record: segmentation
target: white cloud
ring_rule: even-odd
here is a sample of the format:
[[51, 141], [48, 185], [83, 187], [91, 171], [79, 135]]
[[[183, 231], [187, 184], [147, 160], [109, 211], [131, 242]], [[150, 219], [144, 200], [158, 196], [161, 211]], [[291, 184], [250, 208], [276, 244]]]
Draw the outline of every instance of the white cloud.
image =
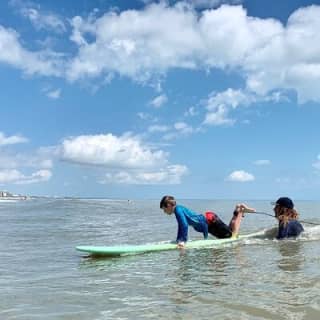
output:
[[247, 172], [242, 170], [237, 170], [239, 171], [234, 171], [225, 179], [228, 181], [241, 182], [245, 182], [254, 181], [255, 179], [255, 177], [251, 174]]
[[[47, 181], [51, 178], [52, 174], [51, 170], [50, 170], [53, 166], [53, 161], [52, 159], [54, 156], [53, 152], [46, 149], [40, 149], [31, 153], [33, 154], [7, 152], [6, 150], [0, 153], [0, 185], [9, 184], [28, 184], [42, 182]], [[22, 172], [29, 168], [32, 168], [33, 173], [27, 175]]]
[[150, 127], [149, 125], [148, 132], [152, 133], [159, 132], [164, 133], [162, 132], [167, 132], [170, 128], [168, 126], [164, 125], [151, 125]]
[[237, 108], [240, 104], [243, 105], [247, 105], [251, 103], [252, 99], [250, 96], [241, 90], [235, 90], [230, 88], [222, 92], [216, 93], [211, 94], [206, 103], [206, 108], [208, 111], [206, 115], [203, 124], [210, 125], [216, 125], [214, 126], [223, 125], [233, 125], [235, 122], [235, 120], [228, 117], [229, 115], [229, 110]]
[[265, 47], [262, 47], [249, 57], [246, 66], [249, 71], [248, 76], [248, 86], [253, 90], [264, 93], [276, 87], [295, 89], [298, 94], [298, 98], [301, 103], [307, 100], [314, 100], [319, 101], [320, 95], [319, 91], [315, 90], [316, 84], [320, 78], [320, 65], [319, 50], [320, 36], [318, 32], [320, 25], [319, 17], [320, 11], [320, 6], [313, 5], [308, 7], [297, 9], [289, 18], [286, 28], [282, 28], [278, 35], [270, 40]]
[[63, 160], [82, 164], [104, 166], [114, 168], [140, 168], [157, 167], [167, 163], [167, 153], [160, 150], [153, 150], [148, 146], [143, 144], [139, 138], [126, 134], [118, 137], [109, 133], [105, 135], [94, 135], [80, 136], [66, 139], [62, 142], [61, 149], [61, 156]]
[[[320, 79], [320, 7], [316, 5], [301, 8], [292, 13], [285, 25], [275, 19], [266, 19], [255, 17], [250, 17], [242, 6], [223, 5], [215, 9], [208, 9], [199, 12], [185, 2], [178, 2], [171, 6], [165, 1], [151, 4], [140, 10], [128, 10], [120, 12], [110, 11], [101, 16], [92, 13], [87, 19], [77, 16], [71, 20], [72, 32], [70, 39], [79, 48], [75, 55], [66, 54], [62, 55], [49, 50], [29, 51], [22, 46], [17, 31], [0, 26], [0, 62], [11, 65], [30, 75], [61, 76], [73, 81], [89, 77], [100, 77], [107, 80], [109, 74], [129, 77], [137, 81], [159, 83], [159, 79], [163, 79], [168, 70], [178, 68], [207, 70], [213, 68], [236, 70], [241, 74], [246, 82], [246, 91], [261, 95], [265, 95], [278, 89], [295, 90], [300, 103], [310, 100], [320, 101], [320, 92], [317, 85]], [[56, 19], [48, 19], [42, 24], [54, 26], [63, 26]], [[39, 12], [29, 11], [28, 16], [38, 22]], [[195, 5], [208, 4], [209, 0], [190, 1]], [[222, 120], [220, 114], [212, 118], [219, 118], [218, 122]], [[25, 7], [35, 9], [30, 5]]]
[[88, 76], [90, 77], [99, 76], [104, 73], [114, 72], [141, 81], [150, 81], [155, 76], [163, 76], [169, 69], [176, 68], [198, 69], [219, 68], [235, 69], [241, 72], [247, 83], [248, 90], [262, 95], [279, 88], [297, 90], [300, 103], [309, 99], [320, 101], [320, 92], [316, 85], [320, 79], [320, 45], [319, 22], [320, 6], [312, 6], [299, 9], [292, 14], [285, 27], [279, 20], [257, 18], [248, 16], [246, 10], [240, 6], [224, 5], [216, 9], [198, 12], [180, 2], [170, 7], [164, 1], [158, 4], [151, 4], [142, 10], [129, 10], [118, 13], [109, 12], [98, 18], [85, 20], [79, 16], [73, 19], [73, 34], [77, 36], [75, 41], [79, 48], [78, 53], [71, 62], [67, 71], [68, 79], [75, 80]]
[[141, 120], [148, 121], [155, 123], [158, 122], [159, 119], [148, 113], [140, 112], [138, 112], [137, 115]]
[[28, 139], [20, 135], [6, 136], [5, 137], [4, 133], [0, 132], [0, 147], [3, 146], [7, 145], [11, 145], [15, 144], [24, 143], [28, 142]]
[[144, 144], [139, 137], [126, 134], [118, 137], [109, 133], [105, 135], [81, 136], [65, 139], [60, 147], [60, 156], [62, 160], [84, 165], [99, 166], [103, 166], [108, 172], [100, 182], [105, 183], [147, 184], [176, 184], [180, 183], [181, 179], [188, 171], [184, 165], [174, 164], [170, 164], [168, 160], [168, 153]]
[[49, 169], [53, 167], [53, 162], [51, 158], [54, 155], [42, 154], [39, 151], [32, 154], [33, 155], [16, 153], [17, 154], [6, 153], [2, 152], [0, 155], [0, 169], [7, 169], [28, 168], [32, 168]]
[[[202, 45], [195, 29], [197, 18], [193, 11], [186, 10], [180, 5], [168, 8], [163, 1], [159, 4], [153, 4], [140, 11], [136, 10], [129, 10], [119, 13], [109, 12], [95, 21], [90, 22], [76, 16], [73, 20], [73, 33], [77, 35], [77, 43], [79, 47], [79, 53], [72, 62], [68, 71], [68, 79], [75, 80], [87, 76], [97, 76], [104, 72], [114, 71], [121, 75], [125, 75], [139, 81], [148, 81], [155, 75], [162, 75], [172, 67], [182, 67], [191, 68], [196, 66], [192, 58], [196, 45]], [[85, 38], [89, 32], [95, 37], [96, 41], [90, 43]]]
[[158, 96], [153, 99], [150, 103], [150, 105], [151, 105], [155, 108], [159, 108], [166, 103], [167, 103], [168, 99], [166, 95], [164, 94], [162, 94]]
[[55, 89], [57, 90], [48, 91], [46, 94], [49, 98], [54, 99], [59, 99], [61, 95], [61, 89]]
[[51, 178], [52, 174], [51, 171], [47, 170], [40, 170], [35, 172], [30, 175], [25, 175], [19, 171], [15, 169], [9, 169], [5, 170], [0, 170], [0, 183], [1, 185], [10, 184], [29, 184], [43, 182], [47, 181]]
[[237, 4], [242, 3], [242, 0], [185, 0], [185, 2], [190, 4], [196, 8], [204, 9], [209, 8], [215, 8], [222, 4], [228, 3], [226, 4]]
[[[213, 8], [217, 7], [222, 4], [238, 4], [243, 2], [243, 0], [183, 0], [184, 3], [192, 6], [195, 8], [204, 9], [209, 8]], [[139, 0], [146, 4], [155, 3], [162, 1], [163, 0]], [[179, 2], [179, 0], [175, 1], [170, 1], [173, 2]]]
[[183, 137], [188, 136], [191, 134], [198, 132], [202, 129], [198, 128], [194, 128], [188, 124], [184, 122], [175, 122], [172, 129], [162, 137], [165, 140], [171, 140], [176, 139], [183, 136]]
[[230, 112], [240, 106], [249, 106], [252, 104], [259, 102], [271, 102], [288, 101], [288, 99], [285, 95], [285, 92], [279, 91], [272, 92], [267, 95], [259, 95], [253, 92], [249, 92], [248, 90], [236, 89], [229, 88], [226, 90], [218, 93], [214, 92], [209, 95], [209, 98], [205, 102], [205, 107], [207, 110], [203, 124], [208, 125], [213, 125], [217, 126], [222, 125], [233, 125], [236, 120], [229, 117]]
[[266, 160], [260, 159], [262, 160], [257, 160], [253, 162], [255, 165], [260, 166], [270, 165], [271, 163], [271, 161], [270, 160]]
[[[46, 148], [40, 148], [37, 150], [31, 152], [33, 153], [20, 153], [14, 152], [12, 147], [10, 150], [6, 149], [0, 152], [0, 185], [11, 184], [29, 184], [47, 181], [52, 177], [52, 171], [50, 170], [53, 166], [53, 160], [55, 156], [55, 148], [51, 147]], [[26, 171], [28, 172], [32, 171], [32, 173], [24, 173]], [[17, 139], [12, 139], [15, 141]]]
[[53, 31], [57, 33], [63, 33], [67, 30], [65, 25], [61, 18], [56, 15], [52, 14], [48, 14], [42, 13], [36, 9], [34, 8], [24, 8], [20, 10], [22, 11], [21, 12], [24, 17], [28, 18], [34, 27], [38, 30], [44, 29]]
[[178, 122], [174, 124], [174, 128], [180, 133], [184, 135], [188, 135], [194, 132], [194, 131], [193, 127], [192, 127], [186, 123], [184, 122]]
[[256, 99], [254, 98], [252, 94], [249, 94], [239, 89], [237, 90], [229, 88], [227, 90], [215, 94], [211, 94], [211, 95], [208, 100], [208, 107], [207, 105], [208, 110], [214, 109], [223, 104], [231, 107], [234, 109], [238, 107], [240, 105], [248, 105], [255, 101]]
[[57, 54], [49, 50], [32, 52], [23, 48], [19, 41], [19, 34], [11, 29], [7, 29], [0, 25], [0, 62], [8, 64], [14, 67], [22, 70], [27, 74], [31, 75], [38, 74], [45, 76], [57, 76], [61, 75], [61, 63], [62, 65], [61, 57]]
[[[13, 145], [12, 147], [1, 150], [0, 155], [0, 169], [17, 169], [26, 168], [47, 169], [51, 169], [53, 166], [53, 159], [57, 157], [57, 147], [42, 147], [36, 150], [33, 150], [29, 152], [15, 152]], [[24, 142], [28, 140], [24, 137], [18, 136], [14, 136], [5, 138], [2, 142], [8, 143], [19, 142]], [[1, 132], [0, 134], [0, 142], [1, 140]], [[11, 138], [8, 140], [6, 139]]]
[[315, 161], [312, 165], [315, 169], [320, 170], [320, 155], [318, 155], [316, 162]]
[[[279, 177], [281, 178], [276, 178], [275, 181], [276, 183], [281, 184], [288, 184], [292, 185], [293, 181], [292, 182], [292, 178], [286, 177]], [[296, 183], [296, 180], [295, 181]]]
[[0, 170], [0, 184], [3, 184], [15, 182], [20, 180], [22, 176], [22, 174], [17, 170]]
[[207, 113], [203, 122], [204, 125], [215, 125], [213, 126], [228, 125], [226, 126], [232, 125], [235, 123], [235, 119], [228, 118], [228, 114], [229, 110], [223, 105], [219, 105], [214, 111], [213, 109], [209, 112]]
[[189, 107], [185, 113], [184, 114], [185, 117], [190, 117], [188, 116], [192, 117], [197, 115], [198, 113], [195, 107]]
[[58, 33], [64, 33], [67, 29], [65, 24], [62, 18], [55, 14], [41, 11], [40, 6], [30, 1], [15, 0], [11, 0], [10, 5], [18, 10], [22, 17], [29, 19], [32, 24], [37, 31], [43, 29], [52, 31]]
[[187, 167], [182, 165], [170, 165], [155, 171], [135, 172], [125, 171], [121, 171], [113, 174], [111, 173], [106, 174], [105, 178], [99, 182], [106, 184], [106, 183], [129, 184], [145, 184], [149, 185], [168, 184], [181, 184], [181, 178], [188, 173]]
[[143, 112], [138, 112], [137, 115], [141, 120], [149, 120], [153, 117], [151, 115]]

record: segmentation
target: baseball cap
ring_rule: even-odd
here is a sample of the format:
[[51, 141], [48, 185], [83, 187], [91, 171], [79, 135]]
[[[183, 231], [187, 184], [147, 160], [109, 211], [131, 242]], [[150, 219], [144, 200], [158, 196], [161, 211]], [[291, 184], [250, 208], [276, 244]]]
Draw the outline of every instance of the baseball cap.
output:
[[278, 205], [282, 207], [289, 208], [287, 209], [292, 209], [294, 208], [294, 204], [292, 200], [290, 198], [286, 197], [281, 197], [275, 202], [270, 203], [273, 205]]

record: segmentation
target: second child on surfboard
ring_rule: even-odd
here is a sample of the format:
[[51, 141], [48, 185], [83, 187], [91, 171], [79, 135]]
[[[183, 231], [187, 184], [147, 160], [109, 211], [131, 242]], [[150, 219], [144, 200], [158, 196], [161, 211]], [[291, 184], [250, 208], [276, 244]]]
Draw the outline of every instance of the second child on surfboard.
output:
[[218, 238], [227, 238], [236, 237], [238, 234], [244, 213], [251, 213], [257, 211], [254, 209], [249, 207], [245, 204], [237, 204], [235, 208], [229, 225], [227, 225], [213, 212], [209, 211], [204, 214], [206, 215], [199, 214], [181, 205], [177, 204], [175, 199], [173, 196], [165, 195], [160, 202], [160, 207], [166, 214], [170, 215], [174, 213], [178, 224], [177, 241], [178, 247], [184, 247], [184, 246], [188, 239], [188, 226], [190, 225], [197, 231], [203, 233], [204, 239], [207, 239], [209, 233]]

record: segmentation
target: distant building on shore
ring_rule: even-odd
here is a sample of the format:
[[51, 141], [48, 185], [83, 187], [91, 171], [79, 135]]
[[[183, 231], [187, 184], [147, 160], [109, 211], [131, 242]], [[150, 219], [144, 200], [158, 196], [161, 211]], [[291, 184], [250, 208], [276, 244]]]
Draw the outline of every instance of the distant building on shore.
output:
[[23, 195], [19, 195], [13, 194], [7, 191], [1, 191], [0, 189], [0, 200], [26, 200], [27, 198], [27, 196]]

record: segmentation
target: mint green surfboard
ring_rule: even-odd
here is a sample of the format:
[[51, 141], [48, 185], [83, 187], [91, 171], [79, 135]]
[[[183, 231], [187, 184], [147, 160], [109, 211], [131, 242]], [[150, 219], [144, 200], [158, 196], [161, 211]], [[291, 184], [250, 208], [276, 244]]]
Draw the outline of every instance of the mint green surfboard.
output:
[[[132, 255], [144, 253], [161, 251], [174, 250], [178, 249], [176, 243], [158, 243], [154, 244], [134, 245], [107, 246], [77, 246], [76, 250], [87, 253], [93, 256], [103, 256], [108, 257], [119, 256]], [[197, 240], [192, 241], [188, 241], [185, 246], [185, 250], [186, 249], [209, 248], [218, 247], [228, 243], [237, 242], [246, 239], [254, 237], [261, 233], [251, 233], [253, 234], [241, 235], [235, 238], [219, 239]]]

